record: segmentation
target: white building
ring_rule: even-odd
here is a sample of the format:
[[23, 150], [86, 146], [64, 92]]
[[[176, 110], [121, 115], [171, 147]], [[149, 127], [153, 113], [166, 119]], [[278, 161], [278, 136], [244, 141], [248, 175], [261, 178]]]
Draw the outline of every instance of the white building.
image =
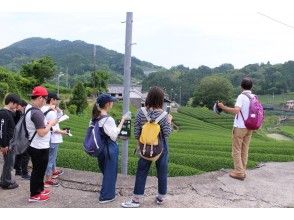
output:
[[[139, 108], [144, 105], [146, 98], [148, 93], [142, 93], [142, 86], [131, 86], [130, 91], [130, 100], [131, 104]], [[108, 87], [108, 92], [111, 96], [115, 97], [119, 100], [123, 100], [124, 85], [114, 84], [109, 84]], [[163, 109], [166, 109], [167, 106], [170, 106], [171, 102], [167, 97], [166, 98], [165, 96]], [[174, 107], [173, 105], [172, 108]]]
[[[130, 103], [137, 107], [141, 107], [141, 103], [144, 103], [147, 94], [143, 94], [142, 91], [142, 86], [131, 86], [130, 91]], [[115, 97], [119, 100], [123, 100], [124, 85], [114, 84], [109, 84], [108, 87], [108, 93]]]
[[290, 109], [294, 109], [294, 100], [289, 100], [286, 102], [286, 106], [290, 111]]

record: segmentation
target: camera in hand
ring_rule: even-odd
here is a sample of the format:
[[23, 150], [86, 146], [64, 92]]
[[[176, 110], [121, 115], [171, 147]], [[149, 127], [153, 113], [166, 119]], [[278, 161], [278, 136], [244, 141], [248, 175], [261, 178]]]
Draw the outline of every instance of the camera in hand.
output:
[[[128, 119], [124, 121], [122, 128], [118, 136], [123, 139], [125, 139], [129, 137], [130, 137], [131, 133], [131, 121], [132, 120]], [[120, 122], [120, 120], [116, 122], [119, 124]]]
[[70, 130], [71, 132], [70, 127], [66, 127], [62, 129], [65, 130], [68, 136], [72, 136], [72, 133], [71, 135]]
[[166, 109], [166, 111], [169, 115], [171, 107], [169, 104]]
[[213, 107], [213, 111], [218, 114], [219, 114], [223, 111], [222, 110], [218, 105], [219, 101], [216, 101]]

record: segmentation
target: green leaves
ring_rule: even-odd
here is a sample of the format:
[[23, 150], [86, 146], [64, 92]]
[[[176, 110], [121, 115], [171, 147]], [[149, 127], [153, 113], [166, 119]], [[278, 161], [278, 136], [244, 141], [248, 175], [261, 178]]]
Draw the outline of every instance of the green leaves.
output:
[[76, 114], [81, 114], [86, 109], [88, 105], [87, 101], [87, 97], [86, 90], [83, 84], [84, 83], [78, 82], [74, 88], [73, 91], [73, 95], [69, 103], [69, 107], [71, 105], [75, 105], [77, 107], [76, 112]]
[[210, 76], [202, 79], [194, 94], [192, 106], [205, 106], [211, 109], [217, 100], [222, 101], [227, 105], [231, 105], [232, 104], [233, 94], [233, 87], [230, 81], [227, 79], [223, 77], [219, 76]]
[[46, 80], [47, 79], [51, 79], [54, 75], [56, 68], [55, 64], [52, 59], [53, 58], [48, 57], [44, 57], [38, 60], [34, 60], [30, 63], [23, 65], [20, 72], [22, 76], [28, 77], [32, 77], [36, 79], [38, 85], [43, 84]]

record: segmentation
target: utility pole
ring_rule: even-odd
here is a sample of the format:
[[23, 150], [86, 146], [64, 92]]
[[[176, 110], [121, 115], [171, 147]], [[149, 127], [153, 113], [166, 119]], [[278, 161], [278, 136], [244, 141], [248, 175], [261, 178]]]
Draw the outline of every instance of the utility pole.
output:
[[95, 79], [96, 65], [96, 46], [94, 43], [93, 48], [93, 69], [94, 67], [93, 74], [93, 80], [92, 78], [93, 82], [93, 86], [94, 90], [96, 86], [95, 83]]
[[60, 81], [60, 77], [64, 75], [61, 71], [57, 76], [57, 95], [59, 98], [59, 92], [60, 88], [59, 90]]
[[67, 65], [66, 72], [66, 87], [69, 88], [69, 78], [68, 67]]
[[[132, 37], [132, 31], [133, 13], [131, 12], [127, 12], [126, 19], [126, 28], [125, 47], [124, 68], [124, 83], [123, 104], [123, 114], [126, 114], [129, 110], [129, 100], [130, 88], [131, 68], [131, 57]], [[128, 161], [128, 139], [124, 140], [123, 139], [122, 152], [122, 173], [123, 175], [127, 175]]]
[[93, 48], [93, 61], [94, 71], [96, 71], [96, 46], [94, 43]]
[[181, 85], [180, 88], [179, 101], [180, 103], [179, 104], [181, 105], [181, 100], [182, 96], [181, 91]]

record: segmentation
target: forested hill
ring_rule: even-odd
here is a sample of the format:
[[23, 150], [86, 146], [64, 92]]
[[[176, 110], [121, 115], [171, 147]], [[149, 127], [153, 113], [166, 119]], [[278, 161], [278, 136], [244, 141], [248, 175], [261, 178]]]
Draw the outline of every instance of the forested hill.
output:
[[[22, 65], [31, 61], [31, 60], [46, 56], [52, 57], [61, 71], [66, 71], [67, 66], [69, 74], [82, 74], [88, 71], [94, 71], [93, 52], [93, 45], [79, 40], [73, 41], [64, 40], [60, 41], [48, 38], [39, 38], [35, 37], [33, 38], [28, 38], [13, 44], [3, 49], [0, 49], [0, 66], [4, 66], [15, 71], [19, 70]], [[119, 74], [123, 74], [124, 55], [115, 51], [107, 49], [101, 46], [96, 45], [96, 69], [105, 69]], [[140, 78], [144, 73], [144, 71], [149, 72], [158, 70], [163, 68], [144, 61], [132, 57], [132, 73]]]

